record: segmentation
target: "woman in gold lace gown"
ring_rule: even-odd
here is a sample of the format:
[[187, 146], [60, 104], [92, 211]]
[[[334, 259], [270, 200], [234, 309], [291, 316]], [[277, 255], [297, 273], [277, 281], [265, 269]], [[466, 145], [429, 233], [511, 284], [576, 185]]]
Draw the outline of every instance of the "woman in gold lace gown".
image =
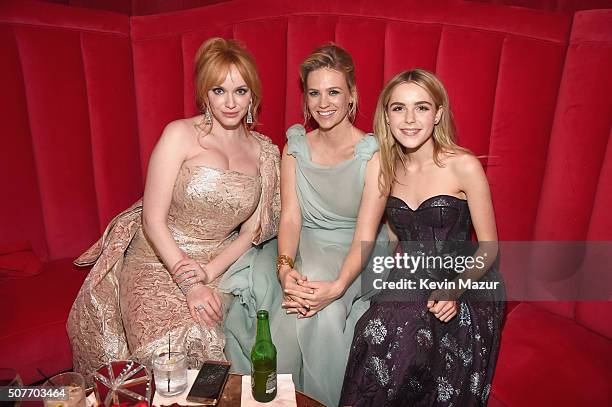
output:
[[186, 350], [190, 368], [196, 368], [206, 359], [225, 360], [223, 352], [225, 342], [222, 325], [224, 311], [222, 294], [217, 290], [218, 282], [226, 269], [253, 245], [266, 241], [276, 235], [280, 208], [279, 183], [279, 150], [267, 137], [250, 130], [256, 120], [261, 88], [253, 58], [234, 41], [215, 38], [204, 43], [196, 55], [196, 83], [197, 101], [204, 114], [173, 122], [166, 127], [151, 157], [143, 199], [113, 219], [99, 241], [74, 262], [78, 265], [94, 264], [72, 307], [67, 325], [73, 351], [74, 369], [87, 377], [102, 364], [110, 360], [131, 358], [148, 364], [152, 350], [171, 339], [173, 348]]

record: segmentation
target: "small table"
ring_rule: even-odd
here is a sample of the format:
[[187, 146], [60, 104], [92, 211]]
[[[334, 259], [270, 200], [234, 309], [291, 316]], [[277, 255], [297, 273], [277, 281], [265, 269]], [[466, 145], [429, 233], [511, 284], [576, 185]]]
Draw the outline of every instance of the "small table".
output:
[[[222, 395], [221, 399], [218, 405], [220, 407], [239, 407], [241, 403], [242, 375], [236, 374], [230, 374]], [[325, 405], [315, 400], [296, 390], [296, 401], [298, 407], [326, 407]]]

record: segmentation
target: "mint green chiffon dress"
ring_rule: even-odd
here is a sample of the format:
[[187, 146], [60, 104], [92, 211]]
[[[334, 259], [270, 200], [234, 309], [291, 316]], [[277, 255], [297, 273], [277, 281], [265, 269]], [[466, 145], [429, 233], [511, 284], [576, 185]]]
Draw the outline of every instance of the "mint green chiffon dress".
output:
[[[341, 297], [310, 318], [297, 319], [295, 314], [289, 315], [281, 308], [283, 293], [276, 276], [277, 243], [273, 240], [246, 253], [226, 272], [220, 286], [221, 290], [235, 295], [225, 320], [226, 347], [225, 352], [228, 359], [232, 361], [234, 371], [250, 375], [250, 352], [255, 339], [256, 311], [263, 308], [269, 311], [272, 337], [277, 349], [277, 368], [279, 373], [292, 373], [297, 388], [328, 406], [338, 405], [346, 364], [356, 322], [369, 307], [368, 293], [362, 292], [360, 275]], [[375, 136], [368, 134], [356, 144], [353, 158], [333, 166], [324, 166], [312, 162], [303, 126], [295, 125], [287, 130], [288, 153], [296, 158], [296, 190], [301, 212], [302, 224], [298, 249], [295, 261], [295, 269], [311, 281], [332, 281], [336, 279], [353, 240], [365, 179], [366, 165], [378, 148]], [[384, 243], [388, 240], [387, 230], [380, 226], [377, 240]]]

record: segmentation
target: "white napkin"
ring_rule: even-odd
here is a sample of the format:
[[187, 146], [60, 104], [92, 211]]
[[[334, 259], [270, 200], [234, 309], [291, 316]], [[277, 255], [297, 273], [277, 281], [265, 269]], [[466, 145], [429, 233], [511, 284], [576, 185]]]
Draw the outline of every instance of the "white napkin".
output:
[[251, 376], [242, 376], [241, 407], [253, 407], [257, 406], [268, 407], [293, 407], [297, 406], [296, 400], [295, 389], [291, 374], [279, 374], [277, 377], [277, 396], [271, 402], [263, 403], [258, 402], [253, 399], [251, 388]]

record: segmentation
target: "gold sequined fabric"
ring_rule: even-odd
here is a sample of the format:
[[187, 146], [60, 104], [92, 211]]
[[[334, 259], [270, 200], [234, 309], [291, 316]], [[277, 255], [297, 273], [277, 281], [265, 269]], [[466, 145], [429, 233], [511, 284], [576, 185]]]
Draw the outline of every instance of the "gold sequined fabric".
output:
[[[150, 354], [156, 347], [166, 344], [170, 335], [172, 346], [186, 350], [190, 368], [196, 368], [206, 359], [223, 360], [224, 335], [222, 325], [211, 328], [197, 323], [192, 319], [184, 296], [153, 249], [142, 230], [142, 204], [140, 200], [111, 221], [100, 240], [76, 260], [75, 264], [82, 266], [94, 264], [73, 305], [68, 319], [67, 328], [72, 346], [74, 370], [82, 373], [90, 382], [90, 376], [101, 364], [114, 360], [131, 358], [149, 365]], [[276, 236], [280, 211], [279, 166], [279, 150], [267, 137], [252, 133], [261, 142], [260, 176], [252, 176], [229, 170], [221, 170], [203, 166], [182, 166], [176, 180], [168, 216], [168, 226], [179, 248], [201, 264], [207, 264], [238, 236], [238, 227], [256, 211], [259, 226], [251, 239], [255, 245]], [[218, 279], [208, 286], [217, 289]]]

